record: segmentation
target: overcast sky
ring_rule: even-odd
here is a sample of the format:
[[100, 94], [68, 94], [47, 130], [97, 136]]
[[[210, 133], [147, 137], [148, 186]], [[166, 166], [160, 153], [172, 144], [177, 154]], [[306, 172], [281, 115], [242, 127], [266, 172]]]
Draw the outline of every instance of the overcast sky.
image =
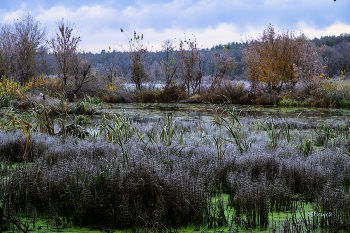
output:
[[74, 28], [82, 37], [82, 43], [83, 49], [96, 53], [109, 48], [121, 50], [120, 45], [127, 45], [127, 36], [119, 31], [122, 27], [126, 34], [132, 38], [134, 31], [144, 35], [144, 40], [152, 51], [160, 50], [164, 40], [169, 39], [179, 43], [179, 39], [190, 38], [194, 35], [197, 39], [198, 44], [206, 48], [218, 44], [224, 44], [228, 42], [239, 42], [248, 37], [257, 38], [270, 23], [278, 30], [290, 30], [298, 33], [302, 31], [310, 38], [343, 33], [350, 33], [350, 0], [297, 0], [142, 0], [138, 1], [130, 0], [36, 0], [29, 1], [16, 0], [0, 0], [0, 22], [10, 23], [28, 13], [41, 22], [42, 26], [47, 28], [48, 36], [52, 36], [57, 27], [56, 22], [63, 19], [74, 24]]

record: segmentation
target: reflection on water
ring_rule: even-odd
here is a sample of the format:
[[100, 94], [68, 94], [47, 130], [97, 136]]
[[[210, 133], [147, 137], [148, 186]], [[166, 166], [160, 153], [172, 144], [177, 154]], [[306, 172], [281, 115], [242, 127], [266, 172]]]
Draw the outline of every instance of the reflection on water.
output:
[[[177, 103], [165, 104], [140, 104], [130, 103], [128, 104], [103, 104], [102, 108], [100, 109], [101, 115], [109, 113], [112, 114], [121, 115], [125, 113], [133, 120], [141, 123], [154, 122], [160, 120], [164, 120], [168, 114], [172, 114], [175, 121], [197, 121], [206, 122], [213, 121], [216, 114], [222, 111], [218, 110], [219, 105], [205, 104], [181, 104]], [[334, 125], [343, 125], [350, 120], [350, 111], [346, 109], [306, 108], [290, 107], [258, 106], [241, 105], [236, 105], [235, 108], [240, 120], [248, 119], [263, 121], [269, 118], [279, 118], [299, 121], [308, 124], [312, 122], [317, 123], [324, 123]], [[102, 122], [102, 118], [100, 115], [90, 116], [90, 124], [86, 127], [88, 131], [93, 134], [99, 132], [99, 128]], [[227, 108], [231, 108], [233, 106], [226, 106]]]
[[[168, 114], [173, 114], [173, 118], [179, 120], [211, 121], [217, 112], [219, 105], [205, 104], [181, 104], [177, 103], [159, 104], [137, 104], [134, 103], [130, 104], [105, 104], [102, 110], [103, 113], [113, 113], [119, 115], [124, 113], [124, 111], [133, 119], [136, 121], [141, 122], [155, 121], [159, 119], [163, 119]], [[350, 115], [348, 109], [337, 109], [315, 108], [291, 107], [258, 106], [242, 105], [237, 105], [235, 106], [237, 113], [242, 118], [249, 118], [264, 119], [267, 117], [271, 117], [294, 118], [303, 121], [317, 122], [332, 123], [339, 122], [339, 123], [348, 121]]]
[[172, 104], [112, 104], [106, 105], [104, 111], [120, 115], [125, 111], [130, 117], [136, 121], [142, 122], [155, 121], [159, 119], [164, 119], [168, 114], [172, 114], [174, 119], [185, 120], [212, 120], [213, 110], [213, 106], [201, 104], [177, 104]]

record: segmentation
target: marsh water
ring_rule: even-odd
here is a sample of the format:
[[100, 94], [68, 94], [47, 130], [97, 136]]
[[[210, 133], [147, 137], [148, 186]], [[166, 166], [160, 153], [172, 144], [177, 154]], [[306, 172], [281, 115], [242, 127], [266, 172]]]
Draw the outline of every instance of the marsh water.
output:
[[[99, 113], [91, 117], [91, 124], [87, 127], [93, 131], [99, 124], [104, 114], [112, 114], [121, 115], [125, 114], [136, 122], [144, 123], [156, 121], [165, 119], [168, 115], [172, 115], [173, 119], [177, 121], [197, 121], [206, 122], [214, 120], [216, 116], [222, 112], [222, 109], [232, 109], [233, 106], [236, 113], [241, 119], [256, 120], [262, 120], [270, 118], [286, 119], [291, 120], [296, 120], [308, 123], [345, 124], [350, 120], [350, 109], [311, 108], [291, 107], [261, 106], [251, 106], [245, 105], [227, 106], [208, 104], [182, 104], [176, 103], [172, 104], [139, 104], [131, 103], [129, 104], [101, 104], [97, 107]], [[35, 227], [30, 227], [32, 230], [40, 232], [106, 232], [108, 229], [90, 228], [64, 227], [57, 227], [54, 219], [48, 219], [47, 221], [43, 220], [37, 221]], [[287, 217], [290, 218], [291, 211], [276, 213], [278, 212], [269, 213], [269, 217], [270, 221], [269, 228], [275, 226], [281, 226]], [[313, 213], [312, 204], [310, 203], [303, 207], [304, 213], [308, 216]], [[180, 232], [193, 232], [196, 228], [190, 227], [180, 229]], [[255, 229], [252, 232], [270, 232], [266, 229]], [[200, 230], [206, 232], [218, 231], [218, 229], [206, 229], [204, 228]], [[248, 230], [240, 230], [240, 232], [251, 232], [251, 228]], [[225, 233], [230, 229], [220, 229]], [[297, 217], [300, 218], [300, 214], [297, 210]], [[124, 231], [113, 231], [116, 232], [126, 232]]]
[[242, 105], [225, 105], [227, 106], [208, 104], [183, 104], [179, 103], [157, 104], [138, 104], [132, 103], [128, 104], [104, 104], [99, 106], [99, 110], [102, 114], [109, 113], [120, 115], [126, 113], [133, 121], [142, 122], [156, 121], [163, 118], [172, 113], [173, 118], [178, 120], [193, 121], [209, 121], [213, 120], [215, 116], [221, 112], [219, 109], [230, 109], [235, 108], [236, 114], [241, 118], [258, 119], [271, 118], [298, 119], [299, 121], [312, 122], [318, 122], [334, 124], [340, 124], [346, 122], [350, 119], [350, 109], [344, 109], [316, 108], [294, 107], [262, 106]]

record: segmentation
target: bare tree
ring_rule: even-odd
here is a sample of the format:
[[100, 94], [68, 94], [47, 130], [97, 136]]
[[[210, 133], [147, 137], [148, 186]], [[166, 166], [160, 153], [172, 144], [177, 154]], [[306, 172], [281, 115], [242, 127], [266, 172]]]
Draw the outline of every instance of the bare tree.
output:
[[48, 50], [47, 46], [43, 45], [38, 48], [37, 57], [38, 67], [38, 71], [39, 75], [42, 75], [47, 76], [51, 74], [53, 74], [52, 59], [52, 58], [49, 53]]
[[92, 81], [93, 75], [91, 74], [92, 70], [92, 62], [90, 58], [89, 60], [84, 52], [79, 53], [78, 45], [81, 40], [80, 36], [73, 36], [73, 29], [70, 23], [65, 23], [63, 19], [57, 23], [59, 29], [55, 36], [48, 41], [47, 42], [52, 50], [56, 61], [56, 64], [59, 77], [62, 79], [66, 94], [70, 102], [86, 84]]
[[14, 58], [15, 70], [14, 75], [22, 84], [28, 81], [32, 78], [36, 78], [38, 65], [36, 59], [38, 48], [42, 45], [45, 40], [46, 30], [41, 28], [40, 22], [34, 20], [34, 18], [28, 14], [23, 16], [20, 20], [15, 21], [13, 27], [13, 37], [15, 44]]
[[14, 64], [15, 66], [14, 60], [15, 56], [15, 37], [13, 33], [13, 28], [11, 25], [7, 24], [2, 24], [0, 28], [0, 76], [5, 76], [9, 77], [13, 75], [13, 72], [15, 71]]
[[[128, 42], [129, 44], [129, 53], [128, 53], [130, 61], [131, 69], [131, 81], [136, 85], [136, 89], [140, 90], [142, 89], [143, 83], [147, 78], [147, 74], [145, 70], [145, 55], [148, 53], [147, 48], [143, 43], [143, 35], [137, 35], [135, 31], [134, 30], [134, 34], [133, 38], [130, 38]], [[121, 29], [122, 34], [124, 32], [122, 28]]]
[[304, 38], [305, 42], [302, 44], [300, 49], [303, 51], [300, 56], [298, 61], [298, 65], [294, 64], [293, 68], [298, 79], [304, 87], [307, 94], [312, 94], [312, 91], [316, 89], [320, 84], [324, 77], [324, 68], [322, 58], [320, 55], [324, 50], [324, 45], [321, 49], [320, 54], [316, 47], [313, 43]]
[[341, 66], [340, 71], [350, 71], [350, 43], [344, 40], [337, 45], [335, 47], [339, 52], [342, 56], [343, 57]]
[[226, 48], [219, 52], [215, 51], [216, 52], [212, 51], [211, 52], [209, 60], [209, 64], [211, 76], [213, 80], [212, 81], [210, 89], [212, 90], [216, 88], [216, 87], [220, 87], [220, 84], [225, 76], [225, 75], [229, 70], [233, 70], [234, 66], [234, 59], [229, 56]]
[[179, 51], [179, 59], [180, 57], [179, 66], [179, 74], [182, 79], [184, 84], [187, 88], [188, 94], [190, 94], [190, 87], [194, 93], [199, 86], [199, 93], [202, 79], [201, 58], [200, 50], [198, 49], [196, 40], [192, 41], [190, 39], [188, 40], [181, 41]]
[[72, 57], [71, 58], [70, 63], [71, 61], [70, 67], [71, 71], [70, 72], [72, 76], [71, 83], [69, 83], [69, 88], [66, 90], [67, 94], [69, 100], [72, 101], [77, 94], [78, 96], [78, 92], [87, 84], [93, 80], [92, 69], [92, 61], [86, 57], [86, 55], [83, 51], [83, 53], [76, 54]]
[[167, 90], [172, 84], [173, 83], [176, 76], [176, 71], [178, 67], [178, 63], [176, 62], [175, 57], [173, 54], [175, 47], [172, 41], [170, 40], [166, 40], [163, 42], [162, 49], [165, 54], [165, 57], [161, 63], [163, 74], [165, 77], [165, 88], [163, 89]]
[[73, 60], [77, 56], [78, 50], [78, 45], [81, 40], [79, 36], [72, 35], [73, 29], [70, 23], [65, 23], [63, 19], [57, 23], [59, 31], [56, 34], [56, 35], [49, 40], [47, 42], [52, 50], [55, 58], [58, 72], [60, 78], [62, 78], [64, 86], [66, 86], [68, 77], [72, 74], [72, 66]]
[[99, 65], [98, 70], [99, 74], [108, 81], [108, 84], [112, 84], [115, 79], [118, 75], [118, 71], [119, 67], [118, 65], [118, 61], [113, 53], [107, 53], [108, 59], [105, 60]]

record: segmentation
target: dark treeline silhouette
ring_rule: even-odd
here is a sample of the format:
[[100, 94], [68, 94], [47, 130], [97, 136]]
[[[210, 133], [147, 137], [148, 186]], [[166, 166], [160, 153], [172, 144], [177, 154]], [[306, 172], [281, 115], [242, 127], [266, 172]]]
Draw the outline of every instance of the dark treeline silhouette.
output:
[[315, 38], [311, 40], [317, 47], [325, 46], [325, 49], [322, 55], [324, 59], [327, 69], [325, 70], [327, 77], [333, 77], [340, 74], [342, 71], [349, 72], [350, 68], [350, 34], [346, 33], [343, 33], [338, 36], [326, 36], [319, 38]]
[[342, 33], [338, 36], [333, 35], [331, 36], [321, 36], [321, 38], [315, 38], [311, 40], [316, 46], [320, 46], [325, 45], [331, 47], [335, 46], [339, 44], [344, 41], [349, 42], [350, 42], [350, 34], [348, 33]]

